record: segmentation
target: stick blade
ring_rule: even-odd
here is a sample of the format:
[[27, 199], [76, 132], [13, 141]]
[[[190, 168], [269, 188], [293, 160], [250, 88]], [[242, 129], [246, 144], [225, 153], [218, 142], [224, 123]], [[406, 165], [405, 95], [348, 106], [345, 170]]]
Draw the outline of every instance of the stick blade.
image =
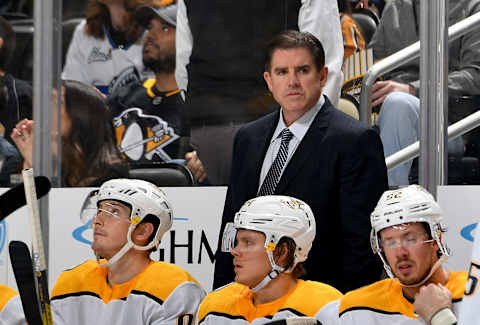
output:
[[28, 246], [24, 242], [18, 241], [11, 241], [9, 244], [9, 248], [10, 258], [13, 270], [20, 295], [23, 308], [26, 320], [31, 325], [37, 324], [39, 325], [43, 324], [41, 316], [38, 295], [36, 287], [36, 283], [31, 256]]
[[[10, 189], [6, 192], [0, 196], [0, 221], [12, 213], [26, 204], [25, 192], [23, 182]], [[51, 187], [50, 181], [47, 177], [43, 176], [35, 176], [35, 187], [38, 199], [44, 196], [50, 191]]]

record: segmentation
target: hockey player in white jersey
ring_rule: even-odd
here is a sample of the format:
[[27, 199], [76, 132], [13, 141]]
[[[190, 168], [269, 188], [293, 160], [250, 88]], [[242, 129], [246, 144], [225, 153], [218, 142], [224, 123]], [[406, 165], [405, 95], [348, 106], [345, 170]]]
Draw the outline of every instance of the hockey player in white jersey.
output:
[[[446, 297], [451, 297], [450, 302], [454, 313], [458, 313], [458, 306], [463, 296], [467, 277], [466, 272], [449, 272], [442, 267], [442, 263], [448, 258], [449, 252], [442, 239], [442, 234], [445, 230], [441, 211], [433, 196], [420, 186], [414, 185], [400, 189], [384, 192], [371, 216], [372, 231], [371, 236], [371, 242], [374, 252], [379, 255], [390, 278], [376, 282], [370, 285], [347, 293], [339, 302], [336, 314], [332, 318], [339, 318], [340, 325], [367, 324], [379, 325], [384, 324], [423, 325], [434, 321], [430, 314], [429, 319], [422, 319], [415, 311], [415, 299], [420, 292], [434, 286], [443, 289]], [[325, 309], [334, 305], [330, 304]]]
[[95, 207], [93, 226], [94, 235], [92, 247], [97, 257], [61, 274], [54, 286], [51, 301], [55, 325], [96, 324], [173, 324], [193, 325], [196, 312], [205, 292], [194, 278], [180, 267], [164, 262], [155, 262], [150, 259], [150, 252], [157, 248], [164, 233], [170, 229], [173, 219], [173, 211], [163, 191], [151, 183], [142, 180], [114, 179], [104, 183], [97, 193], [89, 197], [85, 205], [84, 214], [91, 206]]
[[207, 295], [199, 309], [198, 323], [205, 325], [252, 324], [258, 325], [299, 316], [314, 317], [319, 309], [329, 302], [338, 299], [342, 293], [329, 285], [312, 281], [304, 281], [297, 278], [304, 273], [302, 263], [306, 260], [314, 239], [316, 229], [314, 216], [309, 206], [302, 201], [288, 196], [263, 196], [247, 201], [235, 215], [234, 222], [227, 224], [223, 235], [222, 250], [232, 254], [235, 274], [235, 282], [225, 286]]

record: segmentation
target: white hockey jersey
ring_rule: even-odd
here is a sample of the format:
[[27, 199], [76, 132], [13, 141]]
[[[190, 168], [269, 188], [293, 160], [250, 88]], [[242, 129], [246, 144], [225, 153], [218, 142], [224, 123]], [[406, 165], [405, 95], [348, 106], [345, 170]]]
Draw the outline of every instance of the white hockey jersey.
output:
[[54, 324], [59, 325], [125, 324], [176, 325], [190, 325], [194, 323], [197, 309], [204, 296], [205, 292], [194, 278], [181, 268], [172, 264], [161, 262], [152, 262], [138, 275], [126, 283], [110, 286], [107, 282], [107, 269], [99, 266], [95, 260], [90, 260], [70, 270], [63, 272], [58, 279], [53, 289], [51, 302]]
[[107, 30], [105, 39], [97, 39], [85, 33], [86, 22], [84, 19], [76, 28], [69, 47], [64, 68], [62, 75], [62, 79], [69, 79], [78, 81], [95, 86], [103, 93], [107, 94], [113, 91], [117, 88], [134, 81], [139, 81], [148, 76], [143, 73], [142, 50], [142, 43], [140, 39], [135, 43], [122, 47], [118, 46], [110, 37]]
[[12, 289], [6, 286], [0, 284], [0, 325], [27, 325], [25, 318], [19, 294]]
[[258, 325], [267, 323], [273, 320], [279, 320], [294, 317], [302, 316], [315, 317], [316, 313], [326, 304], [341, 297], [341, 293], [333, 287], [319, 282], [309, 281], [297, 280], [297, 284], [290, 292], [278, 299], [268, 303], [257, 305], [252, 304], [252, 291], [246, 286], [236, 283], [231, 284], [209, 294], [202, 303], [199, 309], [198, 318], [199, 324], [206, 325], [230, 325], [253, 324]]
[[480, 292], [479, 294], [480, 286], [480, 227], [478, 224], [476, 232], [472, 253], [472, 256], [464, 298], [460, 306], [460, 311], [457, 317], [459, 325], [480, 325], [480, 315], [477, 310], [480, 306]]
[[[413, 301], [408, 300], [403, 294], [402, 287], [396, 280], [390, 279], [385, 279], [368, 286], [349, 292], [341, 299], [337, 316], [341, 317], [339, 324], [344, 325], [382, 325], [386, 324], [399, 325], [425, 325], [426, 323], [414, 313]], [[458, 309], [464, 293], [465, 285], [467, 278], [467, 272], [450, 272], [449, 279], [445, 286], [451, 291], [453, 303], [453, 312], [458, 316]], [[328, 324], [335, 324], [332, 322], [325, 322]]]

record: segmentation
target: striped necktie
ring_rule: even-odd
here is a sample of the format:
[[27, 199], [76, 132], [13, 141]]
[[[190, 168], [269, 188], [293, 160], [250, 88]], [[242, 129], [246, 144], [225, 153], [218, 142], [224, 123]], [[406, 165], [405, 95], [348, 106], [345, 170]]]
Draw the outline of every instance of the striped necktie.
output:
[[279, 181], [280, 176], [288, 157], [288, 149], [289, 143], [293, 137], [293, 133], [287, 128], [282, 130], [281, 135], [281, 143], [280, 148], [266, 176], [258, 193], [258, 196], [270, 195], [274, 194], [277, 185]]

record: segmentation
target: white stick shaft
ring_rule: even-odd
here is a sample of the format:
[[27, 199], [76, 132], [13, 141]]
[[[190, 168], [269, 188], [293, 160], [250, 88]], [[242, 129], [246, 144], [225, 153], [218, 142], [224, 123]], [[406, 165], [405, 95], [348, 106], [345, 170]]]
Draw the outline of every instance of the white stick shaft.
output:
[[22, 172], [24, 183], [26, 199], [30, 221], [32, 235], [33, 253], [33, 262], [35, 266], [37, 272], [46, 270], [46, 264], [45, 253], [43, 243], [42, 233], [40, 220], [39, 209], [34, 179], [33, 168], [25, 169]]

